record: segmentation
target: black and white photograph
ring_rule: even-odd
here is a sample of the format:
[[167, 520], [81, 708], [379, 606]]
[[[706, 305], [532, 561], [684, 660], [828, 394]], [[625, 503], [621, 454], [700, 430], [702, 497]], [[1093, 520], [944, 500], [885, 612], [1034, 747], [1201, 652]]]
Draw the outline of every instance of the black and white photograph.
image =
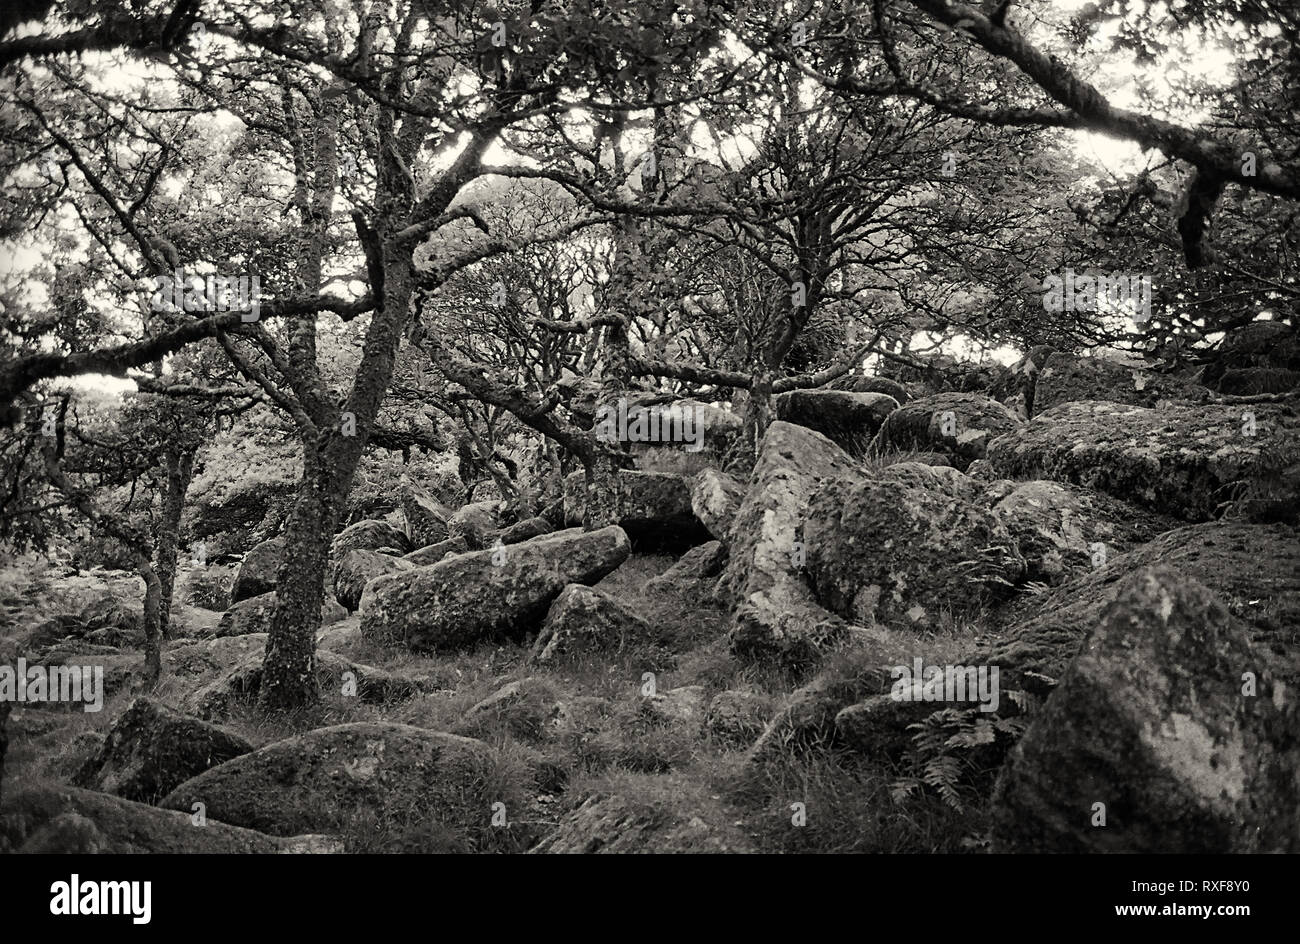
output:
[[[1179, 856], [1155, 868], [1107, 858], [1108, 891], [1078, 896], [1114, 923], [1187, 917], [1227, 935], [1250, 924], [1249, 883], [1229, 859], [1193, 868], [1194, 857], [1300, 852], [1300, 3], [1277, 0], [6, 0], [0, 15], [0, 854], [64, 854], [23, 910], [148, 925], [173, 864], [117, 888], [92, 856], [200, 854], [913, 854], [1095, 863], [1103, 856]], [[330, 874], [300, 857], [256, 877]]]

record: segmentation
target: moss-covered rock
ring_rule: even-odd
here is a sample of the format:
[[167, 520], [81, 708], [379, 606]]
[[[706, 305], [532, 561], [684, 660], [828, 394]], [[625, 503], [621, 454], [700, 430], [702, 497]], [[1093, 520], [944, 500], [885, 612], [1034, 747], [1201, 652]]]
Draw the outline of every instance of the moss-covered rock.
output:
[[153, 803], [184, 781], [220, 763], [253, 750], [253, 745], [235, 733], [179, 713], [161, 703], [145, 698], [138, 698], [114, 723], [98, 754], [84, 765], [75, 777], [75, 784], [140, 802]]
[[1024, 426], [992, 442], [987, 455], [998, 475], [1019, 479], [1034, 478], [1079, 484], [1187, 521], [1206, 521], [1241, 500], [1251, 512], [1268, 503], [1294, 512], [1300, 499], [1300, 409], [1284, 404], [1259, 403], [1241, 406], [1164, 404], [1159, 410], [1103, 401], [1078, 401], [1063, 404], [1040, 414]]

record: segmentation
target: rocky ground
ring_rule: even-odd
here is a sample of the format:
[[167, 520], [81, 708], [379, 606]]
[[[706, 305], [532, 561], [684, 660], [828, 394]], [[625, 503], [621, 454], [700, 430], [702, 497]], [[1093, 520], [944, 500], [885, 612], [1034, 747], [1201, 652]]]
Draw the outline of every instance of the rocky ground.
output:
[[[809, 391], [780, 404], [751, 469], [691, 468], [646, 448], [623, 479], [619, 525], [583, 533], [581, 481], [567, 483], [564, 501], [544, 516], [505, 521], [496, 503], [464, 503], [435, 483], [409, 482], [393, 512], [353, 524], [336, 536], [317, 652], [321, 705], [293, 716], [264, 717], [255, 704], [278, 556], [273, 527], [240, 500], [244, 550], [181, 572], [161, 685], [146, 693], [139, 683], [138, 582], [125, 574], [30, 558], [12, 559], [0, 582], [0, 664], [102, 665], [107, 696], [99, 713], [65, 705], [11, 704], [0, 829], [2, 851], [927, 852], [1300, 852], [1300, 528], [1300, 414], [1293, 399], [1230, 396], [1126, 366], [1053, 355], [1039, 373], [1033, 415], [980, 394], [864, 389]], [[997, 670], [994, 698], [975, 699], [901, 674], [919, 665]], [[240, 530], [206, 508], [203, 526], [236, 549]]]

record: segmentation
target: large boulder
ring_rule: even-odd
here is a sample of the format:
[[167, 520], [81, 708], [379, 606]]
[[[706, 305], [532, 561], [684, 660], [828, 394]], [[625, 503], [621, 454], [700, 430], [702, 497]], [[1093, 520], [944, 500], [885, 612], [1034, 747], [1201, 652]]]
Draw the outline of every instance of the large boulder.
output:
[[1084, 357], [1063, 352], [1055, 352], [1049, 356], [1038, 375], [1034, 393], [1034, 412], [1038, 414], [1063, 403], [1074, 401], [1101, 400], [1150, 407], [1162, 400], [1204, 399], [1208, 392], [1205, 388], [1178, 376], [1164, 374], [1148, 369], [1139, 362], [1127, 363], [1102, 357]]
[[110, 645], [138, 645], [143, 642], [140, 607], [138, 601], [123, 599], [111, 593], [106, 593], [82, 606], [77, 618], [84, 629], [84, 634], [88, 636], [102, 630], [108, 630], [120, 638]]
[[1131, 575], [1154, 566], [1165, 566], [1211, 589], [1249, 628], [1250, 640], [1259, 650], [1283, 653], [1300, 649], [1300, 529], [1281, 525], [1260, 526], [1233, 522], [1214, 522], [1180, 528], [1163, 534], [1125, 554], [1108, 557], [1106, 565], [1075, 578], [1048, 593], [1034, 598], [1026, 609], [1007, 615], [1007, 625], [976, 659], [980, 664], [999, 665], [1002, 690], [1044, 695], [1050, 692], [1116, 595], [1116, 586]]
[[377, 578], [368, 585], [362, 608], [362, 636], [384, 645], [403, 645], [416, 650], [444, 650], [460, 648], [501, 634], [520, 639], [537, 628], [552, 602], [569, 583], [594, 584], [619, 566], [631, 552], [628, 537], [620, 527], [608, 527], [595, 531], [567, 530], [500, 549], [461, 554], [433, 565]]
[[[689, 546], [709, 539], [709, 533], [692, 511], [690, 482], [681, 475], [637, 470], [617, 470], [617, 523], [638, 546]], [[573, 527], [582, 524], [586, 513], [587, 489], [583, 472], [574, 472], [564, 479], [564, 510], [566, 522]]]
[[899, 407], [899, 401], [885, 393], [873, 392], [854, 392], [839, 390], [798, 390], [776, 396], [773, 401], [775, 415], [778, 419], [800, 425], [818, 431], [852, 454], [862, 454], [869, 446], [890, 413]]
[[284, 547], [283, 538], [274, 538], [258, 544], [244, 557], [232, 588], [230, 600], [232, 604], [275, 590], [277, 581], [277, 574]]
[[734, 477], [714, 469], [705, 469], [694, 478], [691, 488], [690, 498], [692, 511], [713, 537], [720, 541], [727, 541], [731, 525], [745, 496], [745, 486]]
[[[641, 462], [659, 458], [656, 453], [669, 452], [682, 453], [714, 464], [743, 432], [743, 420], [733, 412], [711, 404], [689, 399], [684, 399], [665, 404], [642, 405], [628, 404], [626, 437], [632, 453]], [[611, 411], [604, 432], [620, 433], [618, 429], [610, 430], [617, 422], [617, 411]]]
[[998, 475], [1020, 479], [1045, 479], [1082, 485], [1187, 521], [1208, 520], [1236, 501], [1249, 513], [1293, 518], [1300, 493], [1300, 410], [1284, 404], [1260, 403], [1238, 406], [1164, 404], [1160, 410], [1101, 401], [1068, 402], [1040, 414], [1024, 426], [990, 444], [988, 457]]
[[1300, 335], [1292, 325], [1272, 320], [1257, 320], [1233, 329], [1226, 334], [1210, 362], [1204, 368], [1202, 381], [1224, 394], [1245, 394], [1281, 392], [1293, 388], [1295, 379], [1300, 375]]
[[451, 509], [437, 501], [428, 491], [418, 484], [404, 479], [400, 492], [401, 506], [406, 524], [406, 532], [412, 547], [417, 549], [446, 540], [448, 536], [447, 522], [453, 513]]
[[1247, 368], [1228, 368], [1216, 382], [1216, 390], [1221, 393], [1233, 396], [1248, 396], [1283, 393], [1295, 390], [1300, 386], [1300, 370], [1271, 367], [1251, 367]]
[[650, 625], [630, 608], [603, 591], [580, 584], [569, 584], [552, 603], [529, 654], [529, 661], [548, 663], [563, 656], [600, 650], [618, 649], [631, 642], [650, 640], [653, 634]]
[[1028, 579], [1055, 585], [1105, 563], [1110, 556], [1122, 553], [1182, 524], [1175, 519], [1130, 505], [1104, 493], [1055, 482], [1037, 480], [1023, 483], [1008, 483], [1013, 489], [996, 500], [992, 510], [1015, 540], [1026, 561]]
[[447, 521], [447, 533], [449, 539], [462, 538], [471, 550], [479, 550], [487, 546], [497, 533], [499, 502], [491, 501], [484, 501], [467, 505], [455, 512]]
[[423, 547], [400, 558], [405, 562], [417, 567], [426, 566], [437, 563], [449, 556], [465, 553], [470, 550], [469, 546], [464, 537], [456, 537]]
[[913, 400], [889, 414], [872, 444], [873, 453], [883, 455], [893, 452], [917, 451], [942, 453], [950, 457], [955, 467], [964, 471], [971, 462], [984, 457], [990, 440], [1021, 426], [1021, 419], [1004, 405], [987, 397], [972, 393], [941, 393]]
[[[278, 596], [272, 591], [242, 601], [232, 606], [221, 617], [213, 634], [217, 637], [225, 637], [269, 632]], [[328, 593], [321, 603], [321, 624], [326, 625], [346, 617], [347, 613]]]
[[500, 531], [497, 537], [503, 545], [513, 545], [552, 532], [555, 528], [547, 518], [540, 516], [533, 516], [516, 522]]
[[907, 387], [897, 381], [885, 378], [864, 375], [846, 374], [832, 382], [831, 389], [861, 393], [882, 393], [891, 397], [900, 405], [908, 402], [911, 398], [911, 394]]
[[949, 465], [937, 465], [919, 461], [901, 461], [891, 463], [881, 470], [876, 477], [881, 480], [895, 482], [909, 487], [938, 492], [952, 498], [967, 502], [980, 503], [984, 493], [982, 484], [968, 475]]
[[1125, 583], [1050, 698], [1038, 712], [1001, 772], [993, 803], [993, 842], [996, 851], [1043, 853], [1237, 853], [1300, 852], [1300, 705], [1270, 667], [1270, 658], [1249, 643], [1249, 631], [1209, 589], [1168, 567], [1140, 571]]
[[349, 551], [331, 565], [331, 581], [334, 597], [349, 613], [357, 610], [366, 584], [376, 577], [409, 569], [414, 565], [402, 558], [396, 558], [370, 550], [356, 549]]
[[808, 551], [802, 525], [809, 497], [826, 482], [864, 474], [852, 458], [829, 439], [804, 427], [777, 421], [770, 424], [761, 442], [749, 488], [734, 521], [729, 561], [718, 588], [719, 597], [733, 608], [735, 622], [730, 637], [733, 650], [744, 659], [774, 660], [796, 668], [816, 660], [842, 629], [841, 621], [818, 605], [801, 572]]
[[0, 853], [73, 854], [107, 854], [252, 853], [341, 852], [341, 845], [325, 836], [274, 837], [206, 819], [201, 828], [194, 823], [195, 812], [187, 806], [182, 812], [161, 809], [107, 794], [68, 787], [34, 787], [6, 797], [0, 816]]
[[204, 803], [209, 817], [279, 836], [338, 830], [359, 814], [371, 814], [382, 820], [398, 815], [414, 822], [430, 821], [448, 829], [471, 831], [490, 829], [493, 802], [500, 798], [492, 794], [494, 751], [480, 741], [402, 724], [354, 723], [321, 728], [273, 743], [214, 768], [178, 786], [160, 803], [164, 808], [188, 811], [196, 803]]
[[936, 629], [943, 614], [941, 607], [957, 615], [972, 615], [1007, 592], [1023, 574], [1024, 564], [1014, 541], [996, 517], [983, 507], [943, 491], [884, 480], [832, 481], [815, 493], [802, 532], [808, 548], [808, 573], [817, 599], [831, 611], [855, 623], [866, 625], [880, 622], [921, 629]]
[[74, 778], [76, 785], [151, 804], [183, 782], [212, 767], [253, 750], [253, 745], [235, 733], [179, 713], [161, 703], [145, 698], [138, 698], [114, 723], [98, 754], [83, 765]]
[[[314, 665], [317, 687], [324, 698], [347, 701], [353, 698], [369, 704], [381, 704], [411, 697], [423, 692], [428, 687], [420, 680], [355, 662], [329, 649], [320, 648], [315, 652]], [[263, 672], [264, 655], [259, 653], [243, 660], [215, 679], [187, 694], [180, 704], [184, 711], [206, 721], [223, 718], [230, 715], [239, 703], [252, 703], [258, 695]]]
[[351, 550], [364, 550], [375, 551], [385, 547], [393, 547], [404, 553], [411, 551], [410, 543], [405, 533], [387, 522], [378, 520], [363, 520], [350, 525], [335, 536], [331, 544], [330, 557], [334, 560], [341, 560]]

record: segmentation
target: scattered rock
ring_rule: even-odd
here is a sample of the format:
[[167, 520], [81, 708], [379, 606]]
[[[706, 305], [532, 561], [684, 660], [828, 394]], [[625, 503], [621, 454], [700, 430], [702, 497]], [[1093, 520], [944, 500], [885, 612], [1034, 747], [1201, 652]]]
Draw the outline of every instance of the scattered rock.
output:
[[875, 647], [869, 647], [830, 661], [811, 682], [793, 692], [767, 724], [746, 755], [747, 765], [762, 767], [790, 755], [818, 747], [833, 746], [837, 735], [836, 718], [844, 708], [889, 691], [891, 682], [887, 661]]
[[653, 635], [651, 628], [638, 614], [604, 591], [576, 583], [566, 586], [552, 604], [528, 656], [529, 660], [544, 664], [565, 656], [595, 650], [618, 650], [630, 641], [650, 639]]
[[1159, 410], [1099, 401], [1076, 401], [1054, 407], [990, 445], [988, 456], [997, 474], [1017, 479], [1036, 478], [1078, 484], [1189, 521], [1205, 521], [1236, 501], [1262, 504], [1273, 502], [1295, 509], [1300, 498], [1300, 412], [1293, 405], [1262, 403], [1238, 406], [1166, 404]]
[[[276, 593], [272, 591], [236, 603], [222, 615], [215, 631], [215, 636], [220, 637], [269, 632], [277, 600]], [[321, 624], [326, 625], [346, 617], [347, 613], [329, 594], [322, 601]]]
[[881, 470], [877, 477], [881, 480], [895, 482], [914, 488], [925, 489], [968, 502], [978, 503], [983, 493], [982, 486], [967, 474], [949, 466], [928, 464], [916, 461], [901, 461], [893, 463]]
[[499, 501], [485, 501], [467, 505], [456, 512], [448, 521], [448, 538], [463, 538], [471, 550], [480, 550], [489, 545], [496, 536]]
[[283, 539], [275, 538], [258, 543], [243, 559], [231, 591], [231, 601], [232, 605], [259, 595], [269, 593], [275, 589], [277, 581], [277, 573], [283, 551]]
[[387, 547], [395, 548], [402, 554], [408, 553], [412, 548], [406, 534], [402, 531], [384, 521], [374, 520], [363, 520], [350, 525], [335, 536], [331, 544], [330, 556], [332, 560], [339, 561], [353, 550], [364, 550], [375, 551]]
[[[377, 704], [404, 699], [421, 693], [427, 687], [422, 681], [351, 661], [329, 649], [318, 649], [315, 655], [315, 671], [317, 684], [323, 696], [358, 699], [364, 703]], [[238, 702], [255, 700], [260, 687], [264, 658], [261, 653], [246, 659], [215, 680], [195, 690], [183, 700], [181, 709], [204, 720], [212, 720], [228, 717]]]
[[452, 510], [438, 502], [424, 487], [405, 479], [401, 488], [401, 505], [406, 524], [406, 532], [412, 547], [417, 549], [446, 540], [448, 536], [447, 521], [452, 515]]
[[808, 573], [817, 599], [828, 609], [853, 622], [868, 626], [877, 621], [919, 628], [936, 628], [943, 614], [941, 607], [961, 616], [975, 613], [992, 601], [1006, 594], [1024, 572], [1024, 563], [1010, 535], [994, 515], [982, 507], [944, 491], [882, 479], [829, 482], [814, 495], [803, 530], [808, 550]]
[[501, 531], [498, 536], [503, 545], [513, 545], [552, 532], [554, 528], [550, 521], [540, 515], [521, 520]]
[[715, 539], [727, 542], [731, 525], [745, 496], [745, 487], [738, 479], [714, 469], [707, 469], [700, 472], [693, 480], [690, 498], [692, 512]]
[[670, 568], [645, 583], [644, 592], [649, 595], [677, 596], [684, 599], [692, 599], [709, 595], [718, 575], [722, 573], [728, 558], [727, 548], [720, 541], [712, 541], [688, 550]]
[[189, 806], [177, 813], [105, 794], [69, 787], [36, 787], [6, 798], [0, 821], [0, 853], [85, 854], [267, 853], [339, 850], [323, 836], [298, 836], [282, 839], [208, 820], [202, 828], [195, 827]]
[[1281, 525], [1262, 526], [1231, 522], [1216, 522], [1185, 527], [1165, 533], [1127, 553], [1110, 557], [1106, 566], [1080, 576], [1029, 602], [1029, 606], [1011, 617], [1009, 627], [978, 658], [979, 663], [1000, 665], [1000, 684], [1004, 691], [1021, 690], [1040, 696], [1049, 693], [1114, 598], [1117, 584], [1151, 566], [1165, 566], [1209, 588], [1227, 604], [1232, 613], [1250, 627], [1250, 641], [1261, 652], [1271, 652], [1280, 659], [1300, 648], [1300, 529]]
[[[677, 474], [631, 470], [617, 470], [619, 495], [617, 506], [618, 524], [638, 546], [657, 547], [688, 546], [709, 539], [710, 535], [692, 511], [691, 488], [686, 478]], [[582, 524], [586, 511], [586, 485], [583, 472], [575, 472], [564, 479], [564, 501], [565, 521], [572, 526]]]
[[455, 537], [429, 545], [404, 556], [402, 560], [416, 567], [428, 566], [439, 562], [449, 556], [469, 552], [469, 545], [463, 537]]
[[1010, 533], [1026, 560], [1027, 579], [1054, 584], [1104, 564], [1109, 557], [1126, 551], [1180, 525], [1177, 520], [1129, 505], [1103, 493], [1047, 481], [1011, 483], [1015, 487], [993, 505], [993, 511]]
[[220, 763], [253, 750], [253, 745], [237, 734], [181, 714], [162, 704], [146, 698], [138, 698], [114, 723], [98, 754], [80, 769], [74, 781], [76, 785], [146, 803], [153, 803], [186, 780]]
[[1084, 357], [1063, 352], [1056, 352], [1048, 357], [1037, 378], [1034, 399], [1034, 412], [1039, 413], [1066, 402], [1097, 400], [1150, 407], [1162, 400], [1203, 400], [1208, 393], [1206, 389], [1183, 378], [1159, 373], [1137, 363], [1127, 364], [1103, 357]]
[[490, 829], [494, 754], [486, 744], [476, 740], [405, 725], [385, 723], [354, 723], [316, 729], [266, 746], [214, 768], [180, 785], [160, 803], [164, 808], [188, 811], [194, 803], [204, 803], [209, 817], [279, 836], [339, 830], [359, 811], [433, 821], [445, 827], [470, 831]]
[[366, 584], [375, 577], [410, 569], [413, 565], [404, 559], [387, 556], [372, 550], [349, 550], [342, 558], [331, 565], [331, 581], [334, 598], [349, 612], [356, 612]]
[[900, 402], [888, 394], [876, 392], [852, 392], [840, 390], [798, 390], [776, 396], [773, 400], [774, 412], [778, 419], [807, 427], [821, 433], [851, 454], [862, 454], [870, 445], [888, 415], [898, 408]]
[[360, 616], [353, 615], [344, 620], [339, 621], [322, 628], [317, 637], [317, 649], [328, 649], [343, 652], [361, 644], [360, 625]]
[[909, 699], [896, 699], [890, 694], [877, 694], [839, 710], [834, 717], [834, 741], [839, 747], [849, 750], [862, 757], [887, 764], [895, 764], [904, 759], [913, 746], [914, 731], [908, 729], [910, 725], [919, 723], [932, 713], [947, 706], [919, 698]]
[[900, 405], [908, 402], [912, 398], [909, 390], [901, 383], [886, 378], [849, 374], [839, 378], [830, 384], [832, 389], [861, 393], [882, 393], [891, 397]]
[[749, 489], [733, 523], [729, 561], [718, 589], [719, 597], [733, 607], [735, 622], [731, 634], [732, 650], [745, 659], [772, 659], [796, 667], [814, 662], [841, 630], [841, 621], [818, 605], [802, 575], [802, 563], [806, 555], [803, 521], [809, 497], [825, 482], [863, 474], [849, 455], [821, 434], [793, 424], [776, 421], [770, 424], [760, 446]]
[[84, 606], [77, 617], [84, 630], [84, 634], [88, 639], [98, 633], [91, 641], [122, 647], [138, 647], [143, 643], [142, 610], [138, 602], [128, 602], [110, 594], [106, 594]]
[[1001, 435], [1017, 428], [1022, 422], [1011, 410], [991, 398], [972, 393], [942, 393], [916, 399], [889, 414], [872, 444], [872, 453], [882, 456], [891, 452], [938, 452], [949, 456], [954, 466], [963, 471], [975, 460], [984, 458], [989, 442]]
[[520, 639], [540, 624], [551, 603], [569, 583], [596, 583], [623, 562], [631, 551], [627, 536], [619, 527], [610, 527], [587, 533], [575, 528], [512, 545], [507, 555], [494, 550], [462, 554], [433, 565], [377, 578], [368, 585], [361, 624], [363, 637], [387, 645], [403, 645], [416, 650], [443, 650], [459, 648], [501, 634]]

